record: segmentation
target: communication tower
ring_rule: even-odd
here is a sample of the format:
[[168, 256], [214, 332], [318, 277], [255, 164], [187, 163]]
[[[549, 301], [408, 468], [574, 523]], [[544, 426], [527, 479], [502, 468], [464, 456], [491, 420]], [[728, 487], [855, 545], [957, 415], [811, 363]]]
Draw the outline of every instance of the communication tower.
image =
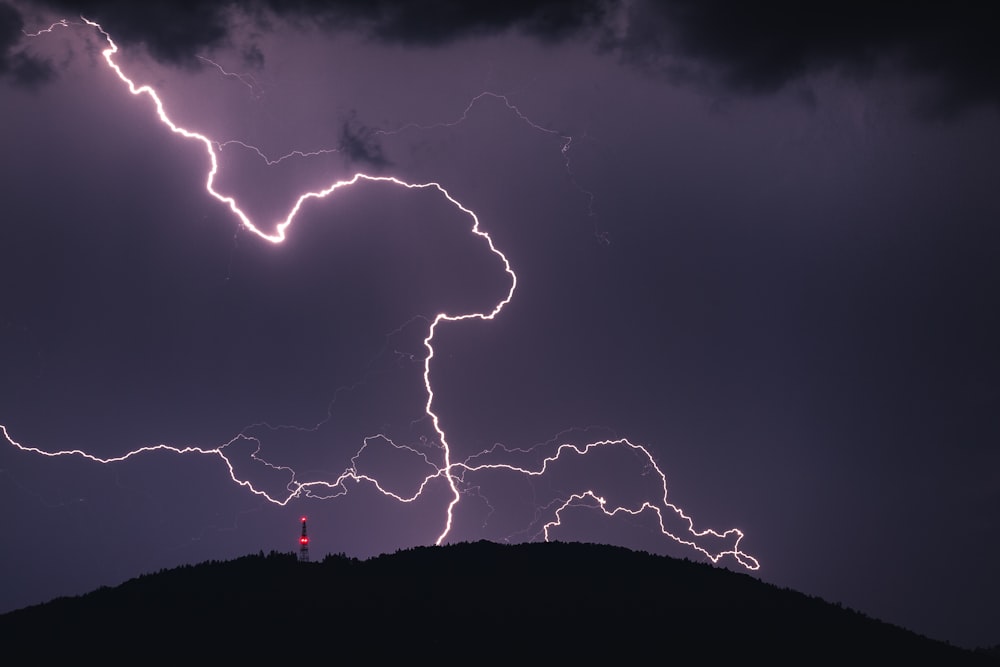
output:
[[307, 534], [306, 516], [301, 516], [301, 536], [299, 540], [299, 551], [298, 562], [309, 562], [309, 552], [308, 548], [309, 542], [309, 538]]

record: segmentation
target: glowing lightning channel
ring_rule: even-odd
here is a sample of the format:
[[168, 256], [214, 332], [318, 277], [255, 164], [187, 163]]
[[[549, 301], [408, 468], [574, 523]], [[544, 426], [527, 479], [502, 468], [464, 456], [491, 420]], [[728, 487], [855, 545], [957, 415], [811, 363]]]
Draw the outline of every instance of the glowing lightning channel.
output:
[[197, 58], [217, 69], [224, 77], [233, 78], [240, 82], [249, 89], [254, 99], [259, 99], [263, 93], [259, 90], [260, 86], [251, 74], [240, 74], [227, 71], [218, 63], [204, 56], [198, 55]]
[[[646, 448], [623, 438], [615, 440], [601, 440], [581, 446], [565, 443], [558, 445], [555, 454], [544, 458], [540, 466], [534, 469], [506, 463], [471, 463], [476, 459], [490, 454], [497, 449], [508, 451], [500, 445], [455, 464], [463, 472], [456, 475], [461, 478], [465, 471], [474, 472], [486, 470], [504, 470], [528, 476], [542, 476], [548, 471], [549, 465], [558, 461], [564, 454], [584, 456], [596, 449], [611, 447], [626, 447], [640, 454], [646, 463], [657, 474], [663, 493], [662, 506], [646, 501], [634, 509], [621, 506], [609, 508], [605, 499], [592, 490], [571, 494], [554, 512], [555, 519], [544, 524], [541, 531], [546, 541], [550, 539], [550, 530], [561, 525], [563, 511], [572, 506], [594, 506], [585, 504], [587, 500], [593, 501], [604, 514], [610, 517], [623, 513], [635, 516], [648, 511], [656, 515], [661, 533], [676, 542], [700, 552], [715, 564], [724, 556], [731, 555], [747, 569], [755, 570], [759, 568], [759, 562], [753, 557], [741, 551], [739, 547], [744, 535], [739, 529], [733, 528], [721, 533], [711, 529], [695, 530], [693, 520], [680, 508], [667, 500], [667, 490], [666, 475], [660, 468], [651, 454]], [[725, 540], [736, 537], [735, 543], [731, 549], [713, 553], [694, 542], [676, 535], [666, 526], [664, 510], [669, 510], [684, 522], [690, 535], [697, 537], [709, 536]]]
[[[507, 95], [490, 91], [484, 91], [473, 97], [457, 119], [425, 125], [410, 122], [394, 130], [379, 129], [374, 133], [386, 136], [398, 134], [411, 129], [428, 130], [440, 128], [451, 128], [465, 122], [475, 106], [485, 99], [493, 99], [499, 101], [522, 122], [535, 131], [556, 137], [561, 140], [560, 153], [562, 157], [565, 171], [572, 186], [586, 197], [588, 204], [587, 209], [589, 217], [596, 217], [595, 194], [580, 184], [572, 167], [570, 154], [574, 141], [574, 137], [559, 130], [541, 125], [533, 120], [511, 101]], [[607, 232], [600, 230], [595, 223], [594, 230], [595, 237], [604, 244], [610, 244]]]
[[66, 19], [61, 19], [51, 24], [46, 28], [41, 29], [33, 33], [28, 32], [22, 29], [22, 32], [25, 36], [34, 38], [44, 34], [53, 32], [56, 28], [61, 27], [65, 28], [72, 24]]
[[229, 140], [215, 143], [219, 151], [230, 146], [238, 146], [242, 148], [255, 153], [269, 166], [274, 166], [288, 159], [295, 158], [305, 158], [327, 154], [341, 153], [339, 148], [318, 149], [311, 151], [305, 151], [295, 150], [285, 154], [277, 158], [270, 158], [257, 147], [238, 140]]
[[[49, 451], [15, 441], [2, 423], [0, 429], [6, 442], [19, 450], [49, 457], [78, 456], [100, 464], [118, 463], [137, 455], [163, 451], [180, 455], [195, 454], [217, 457], [225, 463], [233, 482], [272, 503], [283, 506], [298, 497], [329, 499], [347, 494], [346, 481], [371, 484], [379, 492], [404, 504], [419, 499], [430, 482], [444, 478], [452, 494], [445, 511], [445, 524], [435, 543], [442, 544], [451, 533], [455, 509], [463, 496], [458, 484], [466, 484], [465, 475], [486, 470], [502, 470], [530, 477], [543, 476], [551, 465], [565, 456], [584, 456], [598, 448], [621, 447], [637, 453], [658, 476], [663, 493], [657, 502], [646, 501], [635, 507], [609, 507], [607, 500], [592, 489], [580, 490], [552, 503], [554, 518], [543, 525], [539, 534], [548, 541], [551, 529], [562, 525], [563, 512], [574, 506], [596, 507], [606, 515], [654, 513], [658, 518], [661, 534], [680, 544], [698, 551], [715, 563], [728, 554], [747, 569], [758, 570], [759, 561], [739, 549], [744, 534], [736, 528], [720, 533], [713, 530], [695, 530], [693, 520], [677, 506], [667, 500], [667, 478], [647, 449], [625, 439], [596, 441], [586, 445], [560, 444], [553, 455], [546, 457], [536, 469], [488, 460], [499, 451], [508, 454], [512, 451], [498, 445], [460, 461], [453, 461], [447, 436], [434, 409], [435, 396], [431, 381], [431, 365], [435, 355], [434, 340], [439, 324], [467, 320], [493, 320], [512, 299], [518, 282], [507, 256], [497, 248], [489, 234], [481, 229], [479, 217], [436, 182], [410, 183], [397, 178], [356, 173], [349, 179], [335, 181], [324, 189], [302, 193], [284, 218], [276, 223], [272, 234], [259, 227], [242, 211], [235, 199], [216, 190], [214, 184], [219, 169], [218, 152], [232, 143], [256, 152], [271, 165], [291, 157], [305, 157], [335, 151], [331, 149], [309, 152], [295, 151], [272, 161], [254, 147], [239, 141], [216, 142], [204, 135], [178, 126], [170, 119], [157, 92], [149, 85], [137, 86], [114, 60], [119, 47], [98, 23], [82, 17], [83, 22], [100, 33], [109, 46], [101, 52], [108, 66], [135, 96], [145, 95], [153, 102], [158, 118], [171, 132], [202, 144], [211, 163], [205, 182], [206, 193], [227, 206], [244, 227], [271, 244], [282, 243], [296, 215], [308, 200], [326, 198], [340, 189], [362, 181], [381, 182], [409, 189], [433, 189], [471, 220], [471, 232], [483, 240], [502, 265], [511, 283], [505, 295], [489, 311], [457, 314], [439, 313], [431, 320], [423, 344], [425, 351], [422, 376], [426, 395], [424, 411], [438, 437], [443, 458], [440, 467], [415, 448], [395, 443], [385, 435], [367, 436], [347, 468], [334, 480], [300, 481], [291, 467], [271, 464], [259, 456], [262, 446], [258, 439], [243, 432], [217, 447], [181, 447], [164, 444], [144, 446], [118, 456], [102, 458], [80, 449]], [[388, 490], [376, 477], [360, 472], [358, 464], [363, 451], [376, 441], [412, 456], [429, 469], [414, 493], [407, 495]], [[255, 486], [249, 479], [240, 479], [226, 449], [244, 441], [256, 445], [250, 459], [288, 477], [285, 494], [277, 496]], [[459, 120], [426, 127], [408, 124], [394, 133], [412, 127], [422, 128], [450, 126], [463, 121], [475, 103], [486, 96], [499, 99], [523, 121], [540, 131], [562, 137], [562, 152], [568, 170], [572, 138], [534, 123], [503, 95], [484, 92], [473, 99]], [[694, 541], [704, 537], [736, 541], [729, 549], [713, 552]], [[688, 538], [672, 533], [665, 523], [671, 513], [686, 525]], [[63, 19], [36, 33], [24, 33], [31, 38], [71, 24]]]
[[[325, 198], [340, 189], [362, 181], [385, 182], [409, 189], [436, 189], [454, 206], [473, 220], [471, 232], [486, 241], [490, 249], [501, 261], [510, 280], [510, 286], [505, 296], [489, 312], [460, 314], [439, 313], [434, 317], [423, 343], [428, 353], [424, 361], [423, 379], [427, 395], [425, 409], [440, 440], [445, 463], [440, 470], [427, 478], [421, 488], [431, 479], [443, 475], [452, 491], [452, 499], [447, 506], [445, 527], [435, 542], [441, 544], [451, 530], [454, 509], [461, 497], [452, 474], [451, 451], [438, 416], [433, 410], [434, 395], [430, 380], [430, 368], [434, 353], [433, 341], [437, 327], [442, 322], [454, 322], [471, 319], [492, 320], [513, 297], [517, 281], [508, 259], [495, 245], [488, 233], [480, 229], [480, 221], [474, 212], [460, 203], [446, 189], [436, 182], [413, 184], [391, 176], [374, 176], [358, 173], [349, 179], [336, 181], [322, 190], [307, 192], [299, 196], [285, 218], [277, 223], [274, 233], [268, 233], [260, 228], [240, 208], [234, 197], [218, 192], [213, 186], [219, 169], [216, 143], [204, 135], [176, 125], [166, 113], [165, 106], [157, 92], [149, 85], [139, 86], [125, 74], [114, 58], [119, 49], [111, 37], [97, 22], [81, 17], [84, 22], [99, 31], [109, 45], [101, 52], [106, 63], [135, 96], [146, 95], [153, 101], [159, 120], [174, 133], [203, 144], [211, 165], [205, 184], [206, 191], [217, 200], [227, 205], [243, 226], [261, 238], [274, 244], [283, 243], [287, 231], [306, 200]], [[80, 450], [69, 450], [47, 453], [35, 448], [26, 448], [15, 442], [3, 427], [5, 437], [11, 444], [25, 450], [54, 456], [74, 454], [102, 463], [122, 461], [133, 455], [149, 451], [164, 450], [182, 454], [192, 452], [220, 455], [226, 462], [234, 480], [265, 496], [245, 480], [238, 480], [228, 459], [222, 455], [222, 449], [178, 448], [166, 445], [144, 447], [122, 456], [110, 459], [101, 459]], [[374, 480], [351, 473], [344, 473], [354, 479]], [[285, 504], [303, 487], [299, 486], [297, 490], [279, 504]], [[50, 30], [58, 25], [67, 25], [62, 22], [51, 25]], [[413, 500], [394, 496], [399, 500]]]

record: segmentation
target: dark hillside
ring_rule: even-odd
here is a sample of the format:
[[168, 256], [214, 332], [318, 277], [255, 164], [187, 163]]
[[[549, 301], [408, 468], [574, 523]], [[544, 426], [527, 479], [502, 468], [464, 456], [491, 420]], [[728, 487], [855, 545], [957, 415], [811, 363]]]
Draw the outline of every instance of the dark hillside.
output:
[[365, 561], [330, 556], [321, 563], [299, 564], [292, 554], [261, 555], [164, 571], [75, 598], [66, 598], [0, 616], [0, 640], [8, 651], [25, 650], [48, 659], [94, 657], [200, 661], [207, 657], [249, 662], [360, 659], [371, 660], [440, 658], [448, 662], [551, 659], [619, 662], [623, 660], [670, 662], [678, 660], [717, 664], [724, 660], [760, 658], [779, 664], [891, 663], [998, 665], [996, 659], [936, 642], [817, 599], [711, 566], [604, 546], [556, 543], [506, 546], [482, 542], [407, 550]]

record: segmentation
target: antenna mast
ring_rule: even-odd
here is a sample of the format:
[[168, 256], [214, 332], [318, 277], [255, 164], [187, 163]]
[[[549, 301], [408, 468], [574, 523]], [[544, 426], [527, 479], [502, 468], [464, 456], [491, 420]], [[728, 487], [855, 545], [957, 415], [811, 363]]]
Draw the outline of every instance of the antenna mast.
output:
[[306, 516], [301, 516], [301, 536], [299, 540], [299, 551], [298, 562], [309, 562], [309, 552], [308, 548], [309, 542], [309, 538], [307, 534]]

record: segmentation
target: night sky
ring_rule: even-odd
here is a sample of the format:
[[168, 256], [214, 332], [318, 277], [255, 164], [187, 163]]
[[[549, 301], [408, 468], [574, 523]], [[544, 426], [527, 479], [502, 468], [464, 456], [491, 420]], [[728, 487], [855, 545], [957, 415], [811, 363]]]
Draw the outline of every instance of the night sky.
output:
[[[485, 9], [457, 0], [394, 2], [195, 3], [56, 0], [0, 6], [0, 425], [0, 612], [88, 590], [162, 568], [297, 546], [300, 514], [308, 515], [313, 557], [342, 552], [359, 558], [435, 541], [443, 531], [452, 494], [442, 473], [402, 504], [370, 483], [408, 499], [444, 463], [441, 439], [425, 409], [425, 339], [437, 314], [491, 313], [512, 286], [501, 259], [440, 190], [364, 181], [303, 205], [280, 245], [257, 237], [205, 189], [209, 163], [205, 145], [169, 132], [147, 97], [133, 97], [100, 56], [108, 42], [79, 16], [99, 22], [122, 49], [116, 60], [135, 82], [156, 87], [173, 122], [210, 138], [221, 161], [215, 188], [233, 197], [263, 233], [272, 233], [300, 194], [363, 173], [439, 185], [474, 214], [518, 277], [513, 297], [492, 321], [438, 322], [429, 369], [433, 404], [453, 462], [505, 462], [535, 469], [561, 445], [624, 439], [649, 451], [652, 461], [625, 443], [562, 456], [543, 477], [504, 470], [451, 470], [460, 499], [447, 540], [538, 541], [560, 504], [589, 489], [615, 506], [663, 505], [662, 469], [671, 501], [693, 519], [695, 530], [742, 530], [741, 551], [761, 564], [753, 576], [833, 601], [933, 637], [969, 647], [1000, 644], [1000, 351], [1000, 166], [1000, 79], [994, 16], [974, 3], [768, 3], [563, 1], [498, 3]], [[702, 561], [703, 555], [662, 535], [652, 512], [606, 518], [587, 498], [563, 511], [550, 539], [604, 542]], [[159, 444], [225, 453], [151, 451], [114, 463], [38, 453], [77, 450], [105, 459]], [[732, 536], [694, 540], [714, 554], [734, 547]], [[329, 488], [296, 483], [335, 482], [348, 469], [366, 478]], [[740, 559], [724, 554], [717, 564], [744, 573]], [[684, 523], [671, 513], [667, 528], [686, 536]]]

